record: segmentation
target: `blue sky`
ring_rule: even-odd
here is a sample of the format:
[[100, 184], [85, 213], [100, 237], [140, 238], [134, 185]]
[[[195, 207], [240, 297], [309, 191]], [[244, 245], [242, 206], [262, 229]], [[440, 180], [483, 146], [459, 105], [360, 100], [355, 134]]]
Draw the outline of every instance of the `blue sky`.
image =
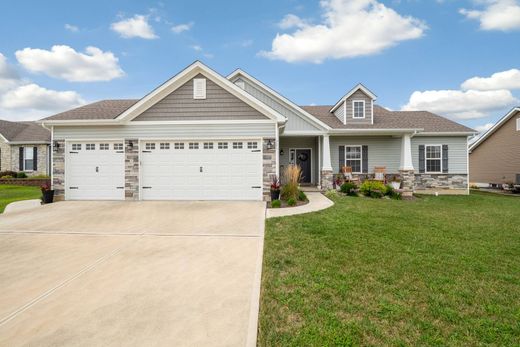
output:
[[240, 67], [298, 104], [333, 104], [354, 85], [361, 82], [378, 95], [378, 104], [393, 109], [427, 109], [479, 129], [499, 119], [514, 105], [520, 104], [520, 0], [479, 0], [472, 1], [438, 0], [392, 1], [358, 0], [301, 1], [297, 0], [257, 1], [97, 1], [81, 2], [61, 1], [19, 1], [0, 4], [0, 99], [0, 119], [36, 119], [86, 102], [114, 98], [139, 98], [192, 62], [198, 59], [225, 75]]

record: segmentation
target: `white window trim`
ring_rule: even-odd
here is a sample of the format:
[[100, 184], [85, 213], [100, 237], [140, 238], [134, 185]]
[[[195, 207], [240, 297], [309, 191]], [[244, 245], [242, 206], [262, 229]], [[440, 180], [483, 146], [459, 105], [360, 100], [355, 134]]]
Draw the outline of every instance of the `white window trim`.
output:
[[193, 81], [193, 99], [202, 99], [200, 100], [206, 99], [206, 79], [204, 78], [194, 78]]
[[[26, 162], [25, 164], [26, 158], [26, 150], [29, 149], [32, 151], [34, 151], [33, 146], [23, 146], [24, 150], [23, 151], [23, 159], [22, 161], [23, 165], [23, 169], [20, 171], [27, 172], [32, 172], [36, 171], [34, 169], [30, 170], [28, 170], [25, 168]], [[32, 160], [33, 162], [33, 169], [34, 167], [34, 154], [32, 154], [33, 156]]]
[[517, 127], [516, 128], [517, 131], [520, 131], [520, 118], [517, 118], [516, 123]]
[[[424, 147], [424, 152], [425, 160], [424, 165], [425, 173], [432, 174], [438, 174], [443, 173], [443, 145], [441, 144], [425, 144]], [[440, 147], [440, 158], [428, 158], [427, 155], [427, 147]], [[440, 171], [428, 171], [427, 168], [427, 160], [440, 160]]]
[[[347, 157], [346, 156], [347, 152], [346, 148], [349, 147], [358, 147], [360, 150], [360, 159], [359, 157], [360, 165], [360, 172], [354, 172], [353, 170], [352, 174], [362, 174], [363, 172], [363, 152], [362, 145], [344, 145], [344, 166], [346, 166]], [[359, 160], [357, 159], [353, 159], [349, 158], [349, 160]]]
[[[355, 119], [365, 119], [366, 117], [366, 111], [365, 106], [366, 108], [365, 100], [361, 100], [357, 99], [358, 100], [354, 99], [356, 100], [352, 100], [352, 118]], [[354, 106], [356, 102], [360, 102], [363, 103], [363, 117], [355, 117], [355, 108]]]

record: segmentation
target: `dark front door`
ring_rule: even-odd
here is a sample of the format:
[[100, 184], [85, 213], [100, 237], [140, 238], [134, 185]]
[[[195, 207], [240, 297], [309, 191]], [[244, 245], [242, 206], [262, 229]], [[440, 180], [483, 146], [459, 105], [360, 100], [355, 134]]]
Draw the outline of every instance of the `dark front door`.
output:
[[296, 149], [296, 164], [301, 167], [302, 172], [302, 176], [301, 183], [311, 183], [311, 150], [309, 149]]

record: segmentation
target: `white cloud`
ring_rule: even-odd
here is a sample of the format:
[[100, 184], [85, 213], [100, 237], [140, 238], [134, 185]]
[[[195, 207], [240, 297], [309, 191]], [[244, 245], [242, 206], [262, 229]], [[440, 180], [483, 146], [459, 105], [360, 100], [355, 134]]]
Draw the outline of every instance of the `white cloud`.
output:
[[473, 89], [474, 90], [491, 90], [506, 89], [510, 90], [515, 89], [520, 89], [520, 70], [516, 69], [513, 69], [505, 71], [499, 72], [493, 74], [489, 77], [474, 77], [469, 79], [462, 83], [461, 88], [465, 90]]
[[120, 34], [121, 37], [126, 38], [133, 38], [154, 39], [158, 38], [154, 31], [152, 27], [148, 22], [148, 16], [135, 14], [132, 18], [121, 19], [123, 20], [117, 22], [111, 23], [111, 29], [116, 32]]
[[294, 15], [287, 15], [278, 25], [284, 28], [297, 28], [293, 33], [277, 34], [272, 43], [271, 51], [263, 51], [258, 54], [268, 58], [293, 62], [305, 61], [316, 63], [320, 63], [327, 59], [340, 59], [375, 54], [395, 45], [402, 41], [420, 38], [424, 33], [426, 26], [421, 20], [408, 16], [403, 16], [392, 9], [375, 0], [322, 0], [320, 4], [323, 10], [323, 22], [319, 24], [310, 24]]
[[520, 101], [514, 97], [509, 90], [499, 90], [483, 91], [469, 90], [465, 91], [455, 90], [430, 90], [428, 91], [417, 91], [413, 92], [407, 104], [401, 108], [405, 111], [420, 110], [425, 110], [442, 115], [450, 116], [455, 119], [474, 119], [486, 117], [489, 112], [502, 109], [517, 103]]
[[508, 31], [520, 29], [520, 2], [517, 0], [480, 0], [476, 2], [484, 7], [482, 10], [468, 9], [463, 8], [459, 10], [459, 13], [463, 15], [468, 19], [477, 20], [480, 22], [480, 28], [483, 30], [493, 30]]
[[488, 123], [481, 125], [480, 125], [473, 128], [479, 132], [479, 133], [483, 133], [490, 129], [494, 124], [495, 123]]
[[0, 118], [11, 120], [23, 120], [36, 119], [47, 116], [51, 113], [59, 112], [85, 103], [85, 101], [77, 92], [71, 91], [59, 91], [47, 89], [20, 77], [16, 70], [7, 61], [4, 55], [0, 53]]
[[86, 47], [85, 53], [81, 53], [66, 45], [55, 45], [49, 50], [26, 48], [15, 53], [18, 61], [23, 67], [32, 72], [43, 73], [49, 76], [75, 82], [109, 81], [116, 78], [124, 76], [124, 72], [120, 67], [118, 63], [118, 59], [111, 51], [104, 52], [96, 47]]
[[180, 24], [172, 26], [171, 31], [177, 34], [181, 33], [185, 31], [189, 31], [193, 26], [194, 24], [193, 22], [189, 22], [191, 23]]
[[192, 45], [191, 48], [197, 52], [202, 52], [203, 50], [203, 48], [199, 45]]
[[77, 32], [79, 31], [79, 27], [74, 25], [69, 24], [65, 24], [64, 27], [67, 30], [71, 32]]
[[31, 84], [23, 85], [9, 91], [1, 96], [0, 101], [0, 107], [12, 110], [31, 110], [50, 111], [55, 112], [70, 108], [76, 107], [85, 103], [85, 102], [77, 92], [71, 91], [58, 91], [47, 89], [36, 84], [32, 83]]

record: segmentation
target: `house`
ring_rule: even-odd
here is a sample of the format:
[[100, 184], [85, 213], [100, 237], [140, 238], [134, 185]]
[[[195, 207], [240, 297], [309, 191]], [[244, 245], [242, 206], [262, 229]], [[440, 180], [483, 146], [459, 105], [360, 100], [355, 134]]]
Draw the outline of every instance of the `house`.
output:
[[42, 127], [41, 125], [34, 122], [13, 122], [4, 120], [0, 120], [0, 171], [24, 171], [28, 176], [41, 175], [50, 175], [50, 153], [51, 135], [50, 131]]
[[478, 186], [497, 186], [502, 187], [503, 184], [515, 184], [520, 185], [520, 107], [516, 107], [508, 113], [491, 128], [473, 143], [471, 145], [469, 149], [470, 169], [470, 182]]
[[67, 199], [188, 200], [260, 200], [269, 196], [270, 179], [290, 163], [301, 165], [303, 172], [303, 184], [315, 185], [325, 189], [331, 188], [333, 177], [345, 165], [352, 167], [355, 175], [370, 175], [376, 166], [384, 166], [388, 174], [400, 175], [406, 192], [438, 192], [468, 194], [468, 176], [467, 141], [473, 130], [428, 112], [394, 112], [375, 105], [376, 96], [362, 84], [354, 87], [333, 106], [299, 106], [240, 69], [224, 78], [198, 60], [139, 100], [104, 100], [45, 118], [40, 122], [53, 131], [53, 184], [57, 196]]

